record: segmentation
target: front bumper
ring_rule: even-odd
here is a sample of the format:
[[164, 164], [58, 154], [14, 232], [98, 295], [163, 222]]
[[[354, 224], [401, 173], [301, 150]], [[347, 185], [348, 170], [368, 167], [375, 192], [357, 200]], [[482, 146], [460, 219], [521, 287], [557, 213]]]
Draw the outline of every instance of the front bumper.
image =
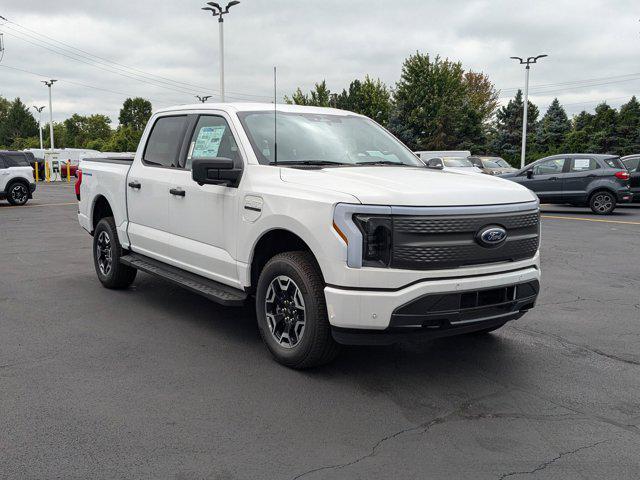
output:
[[387, 344], [397, 342], [410, 335], [437, 337], [460, 334], [492, 327], [520, 317], [535, 304], [539, 288], [540, 270], [533, 266], [522, 269], [496, 274], [471, 277], [427, 280], [418, 282], [399, 289], [385, 290], [363, 290], [326, 287], [325, 292], [330, 323], [333, 329], [334, 338], [340, 343], [355, 344]]

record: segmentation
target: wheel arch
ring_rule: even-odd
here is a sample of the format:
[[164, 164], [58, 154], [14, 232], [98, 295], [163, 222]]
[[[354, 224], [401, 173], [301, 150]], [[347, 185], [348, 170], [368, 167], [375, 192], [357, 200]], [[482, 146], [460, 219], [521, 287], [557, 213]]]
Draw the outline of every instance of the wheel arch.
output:
[[101, 219], [111, 216], [114, 216], [113, 210], [107, 198], [103, 195], [100, 194], [95, 197], [91, 210], [91, 216], [92, 232], [95, 231], [96, 226]]
[[322, 270], [315, 254], [307, 242], [298, 235], [290, 230], [283, 228], [274, 228], [262, 233], [255, 243], [251, 251], [249, 279], [250, 283], [248, 289], [252, 294], [255, 290], [259, 276], [267, 262], [276, 255], [282, 253], [292, 251], [308, 251], [312, 256], [322, 276]]

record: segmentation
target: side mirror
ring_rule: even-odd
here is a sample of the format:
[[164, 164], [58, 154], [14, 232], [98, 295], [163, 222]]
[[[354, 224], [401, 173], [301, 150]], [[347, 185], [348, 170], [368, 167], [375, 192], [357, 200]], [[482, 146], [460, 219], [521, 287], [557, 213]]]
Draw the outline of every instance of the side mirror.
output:
[[433, 158], [429, 160], [428, 160], [426, 165], [427, 167], [428, 168], [441, 170], [444, 168], [442, 160], [438, 158]]
[[210, 158], [194, 159], [192, 162], [192, 179], [200, 185], [208, 184], [213, 185], [223, 185], [231, 187], [237, 187], [242, 174], [242, 169], [235, 169], [233, 159], [217, 157], [215, 158]]
[[533, 178], [534, 174], [533, 176], [533, 169], [530, 169], [526, 171], [526, 175], [527, 179], [529, 179]]

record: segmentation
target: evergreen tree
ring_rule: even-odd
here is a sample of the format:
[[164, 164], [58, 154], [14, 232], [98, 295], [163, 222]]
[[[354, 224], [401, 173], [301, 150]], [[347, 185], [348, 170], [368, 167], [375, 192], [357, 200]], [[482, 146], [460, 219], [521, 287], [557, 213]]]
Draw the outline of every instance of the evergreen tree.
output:
[[640, 152], [640, 103], [634, 95], [627, 103], [621, 106], [618, 115], [617, 134], [620, 143], [616, 153], [620, 155], [627, 155]]
[[560, 104], [559, 100], [555, 98], [540, 122], [536, 134], [536, 147], [538, 152], [542, 152], [546, 155], [550, 155], [561, 151], [567, 136], [571, 129], [571, 124], [564, 109]]
[[[501, 155], [513, 165], [520, 165], [519, 159], [521, 151], [523, 108], [524, 104], [522, 91], [518, 90], [514, 99], [510, 100], [507, 105], [499, 108], [496, 114], [496, 119], [490, 144], [492, 152], [497, 155]], [[538, 108], [534, 104], [528, 101], [527, 128], [527, 145], [533, 145], [532, 141], [535, 137], [535, 129], [539, 112]], [[531, 149], [528, 149], [527, 159], [534, 158], [535, 152], [531, 154]]]
[[0, 124], [0, 145], [11, 147], [15, 139], [29, 137], [38, 135], [38, 124], [26, 105], [21, 102], [20, 98], [16, 98], [10, 105]]
[[285, 96], [284, 99], [285, 103], [290, 104], [325, 107], [334, 106], [332, 103], [332, 95], [326, 84], [326, 80], [321, 81], [323, 82], [316, 83], [314, 88], [309, 95], [304, 94], [300, 88], [299, 88], [293, 93], [291, 98]]
[[603, 102], [597, 106], [591, 124], [590, 140], [588, 149], [590, 153], [615, 153], [618, 149], [619, 143], [617, 133], [617, 111]]
[[387, 125], [389, 120], [392, 108], [392, 103], [391, 94], [387, 86], [378, 79], [374, 80], [367, 75], [363, 82], [357, 79], [351, 82], [348, 91], [344, 90], [338, 95], [334, 97], [333, 103], [336, 108], [352, 111], [366, 116], [373, 119], [383, 125]]
[[593, 130], [592, 126], [593, 120], [593, 115], [583, 110], [580, 114], [574, 116], [571, 122], [571, 129], [566, 136], [563, 149], [566, 153], [587, 153], [590, 149], [590, 136]]

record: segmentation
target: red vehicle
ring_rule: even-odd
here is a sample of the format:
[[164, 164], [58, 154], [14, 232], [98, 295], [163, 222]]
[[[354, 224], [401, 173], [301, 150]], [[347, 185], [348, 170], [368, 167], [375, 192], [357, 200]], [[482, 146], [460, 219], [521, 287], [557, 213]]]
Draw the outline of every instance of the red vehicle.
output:
[[[69, 166], [70, 172], [70, 176], [75, 177], [78, 169], [78, 165], [76, 164], [72, 164], [72, 162]], [[64, 162], [61, 165], [61, 174], [62, 178], [66, 178], [67, 176], [67, 164], [68, 163]]]

